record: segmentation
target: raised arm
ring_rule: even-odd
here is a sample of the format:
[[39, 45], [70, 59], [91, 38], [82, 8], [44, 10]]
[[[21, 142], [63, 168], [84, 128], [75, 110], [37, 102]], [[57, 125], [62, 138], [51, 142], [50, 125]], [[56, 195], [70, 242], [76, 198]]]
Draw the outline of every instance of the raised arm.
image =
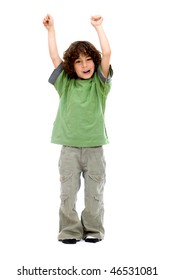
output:
[[59, 55], [57, 47], [55, 31], [54, 26], [54, 21], [52, 16], [48, 14], [45, 18], [44, 17], [43, 23], [48, 32], [48, 41], [49, 53], [52, 61], [55, 68], [59, 67], [58, 66], [62, 61]]
[[103, 19], [101, 16], [97, 15], [91, 17], [91, 23], [95, 29], [98, 35], [99, 40], [101, 48], [102, 53], [101, 68], [103, 74], [106, 79], [108, 77], [110, 64], [111, 50], [109, 42], [102, 25]]

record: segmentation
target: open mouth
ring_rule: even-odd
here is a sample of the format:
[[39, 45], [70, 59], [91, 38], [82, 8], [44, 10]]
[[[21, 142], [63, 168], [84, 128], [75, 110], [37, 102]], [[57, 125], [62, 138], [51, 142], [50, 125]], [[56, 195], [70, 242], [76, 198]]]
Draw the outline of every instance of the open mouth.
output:
[[87, 70], [82, 72], [85, 74], [89, 74], [90, 72], [90, 70]]

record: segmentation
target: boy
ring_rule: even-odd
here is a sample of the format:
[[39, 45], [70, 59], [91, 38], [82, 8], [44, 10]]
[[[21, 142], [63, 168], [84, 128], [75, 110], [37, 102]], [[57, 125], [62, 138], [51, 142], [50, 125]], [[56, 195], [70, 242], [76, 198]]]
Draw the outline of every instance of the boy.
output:
[[[79, 41], [72, 43], [64, 53], [63, 60], [60, 58], [57, 46], [53, 19], [51, 15], [47, 15], [42, 21], [48, 32], [48, 37], [49, 53], [55, 69], [49, 78], [49, 82], [53, 84], [59, 95], [60, 99], [58, 111], [53, 127], [51, 142], [62, 145], [61, 153], [59, 161], [59, 168], [61, 187], [61, 203], [59, 213], [59, 231], [58, 240], [66, 244], [74, 244], [82, 239], [88, 242], [96, 243], [104, 238], [103, 215], [104, 211], [103, 204], [103, 192], [105, 181], [105, 162], [102, 145], [107, 144], [108, 140], [104, 122], [105, 103], [107, 95], [110, 89], [111, 85], [110, 79], [112, 75], [112, 70], [110, 64], [111, 49], [107, 38], [102, 26], [103, 17], [99, 16], [91, 16], [91, 23], [97, 32], [102, 52], [102, 55], [90, 42], [84, 41]], [[76, 203], [77, 195], [81, 182], [81, 175], [83, 176], [85, 188], [85, 207], [79, 219], [76, 209]]]

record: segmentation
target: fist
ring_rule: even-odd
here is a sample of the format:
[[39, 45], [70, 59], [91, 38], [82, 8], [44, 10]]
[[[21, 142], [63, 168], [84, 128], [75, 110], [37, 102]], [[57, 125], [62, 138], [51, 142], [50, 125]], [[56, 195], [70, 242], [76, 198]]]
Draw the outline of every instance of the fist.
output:
[[43, 20], [43, 24], [46, 28], [47, 29], [48, 29], [54, 25], [54, 22], [52, 16], [48, 14]]
[[91, 23], [94, 27], [97, 26], [101, 25], [103, 21], [103, 18], [99, 15], [95, 15], [97, 16], [92, 16], [91, 19]]

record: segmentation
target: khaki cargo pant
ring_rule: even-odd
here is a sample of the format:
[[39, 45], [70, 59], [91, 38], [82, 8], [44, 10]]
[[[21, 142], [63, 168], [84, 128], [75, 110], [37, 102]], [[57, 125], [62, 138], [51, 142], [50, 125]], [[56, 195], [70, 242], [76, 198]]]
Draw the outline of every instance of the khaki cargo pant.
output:
[[[103, 193], [105, 181], [105, 161], [103, 153], [103, 147], [79, 148], [66, 146], [62, 146], [59, 162], [59, 168], [61, 187], [61, 194], [60, 192], [61, 203], [59, 211], [59, 233], [58, 240], [74, 238], [78, 240], [83, 239], [87, 236], [92, 236], [96, 238], [103, 239], [104, 235], [103, 218], [104, 211], [103, 202]], [[81, 185], [81, 174], [84, 179], [84, 191], [85, 207], [81, 214], [80, 220], [76, 209], [77, 194]]]

